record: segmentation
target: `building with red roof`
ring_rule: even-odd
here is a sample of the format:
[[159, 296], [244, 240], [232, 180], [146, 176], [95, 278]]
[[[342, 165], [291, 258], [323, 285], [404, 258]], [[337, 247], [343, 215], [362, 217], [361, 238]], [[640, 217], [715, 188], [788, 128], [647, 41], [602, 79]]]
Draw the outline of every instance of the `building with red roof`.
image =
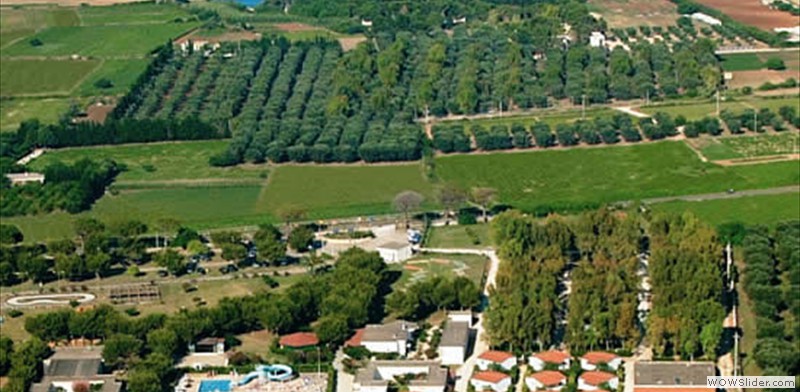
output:
[[355, 347], [362, 346], [362, 339], [364, 334], [365, 328], [361, 328], [356, 330], [352, 337], [351, 337], [344, 343], [345, 347]]
[[282, 336], [279, 341], [279, 345], [283, 348], [293, 348], [295, 349], [315, 346], [319, 344], [319, 340], [316, 334], [312, 332], [299, 332], [286, 335]]
[[511, 376], [502, 372], [494, 371], [481, 371], [474, 374], [473, 375], [470, 381], [471, 385], [475, 388], [476, 391], [482, 391], [489, 390], [497, 392], [503, 392], [508, 391], [511, 386]]
[[604, 365], [615, 371], [619, 368], [622, 363], [622, 358], [615, 354], [601, 351], [591, 351], [580, 357], [581, 368], [584, 370], [589, 371], [597, 370], [599, 365]]
[[612, 391], [618, 390], [619, 380], [615, 374], [599, 371], [588, 371], [581, 374], [578, 378], [578, 390], [593, 391], [604, 389], [606, 386]]
[[540, 390], [545, 390], [558, 391], [565, 387], [567, 383], [567, 377], [562, 373], [558, 371], [544, 370], [532, 374], [525, 379], [525, 382], [529, 390], [533, 391]]
[[507, 370], [511, 370], [517, 363], [517, 358], [512, 353], [503, 351], [490, 350], [483, 353], [477, 358], [476, 365], [482, 370], [488, 370], [493, 364]]
[[571, 365], [571, 357], [567, 352], [554, 350], [537, 353], [530, 356], [528, 361], [530, 366], [536, 371], [542, 371], [549, 365], [557, 366], [558, 370], [565, 371], [569, 369]]

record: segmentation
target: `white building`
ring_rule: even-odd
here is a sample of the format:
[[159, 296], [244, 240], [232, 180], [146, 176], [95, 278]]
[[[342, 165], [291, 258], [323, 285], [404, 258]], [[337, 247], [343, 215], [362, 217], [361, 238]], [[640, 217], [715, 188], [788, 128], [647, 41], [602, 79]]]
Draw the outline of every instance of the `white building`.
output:
[[525, 382], [529, 390], [532, 391], [542, 390], [557, 391], [561, 390], [567, 383], [567, 378], [563, 373], [556, 371], [546, 370], [531, 374], [530, 376], [526, 377]]
[[578, 378], [578, 390], [585, 391], [593, 391], [602, 389], [606, 389], [602, 387], [606, 385], [613, 391], [617, 390], [619, 384], [619, 380], [617, 376], [611, 373], [596, 371], [588, 371], [581, 374]]
[[407, 260], [412, 257], [412, 248], [410, 244], [398, 242], [388, 242], [377, 247], [377, 250], [383, 260], [387, 263], [398, 263]]
[[398, 320], [385, 324], [374, 324], [368, 325], [361, 331], [357, 331], [355, 336], [346, 343], [351, 346], [362, 346], [374, 353], [395, 353], [403, 357], [407, 354], [407, 349], [411, 344], [413, 337], [413, 333], [417, 329], [417, 325], [403, 320]]
[[548, 363], [549, 364], [557, 366], [558, 370], [565, 371], [569, 369], [571, 365], [571, 357], [567, 352], [551, 350], [545, 352], [537, 353], [530, 356], [528, 362], [535, 371], [543, 371]]
[[594, 351], [587, 353], [580, 358], [580, 362], [582, 370], [590, 371], [597, 370], [599, 365], [603, 364], [615, 371], [619, 368], [623, 359], [613, 353]]
[[604, 47], [605, 45], [606, 39], [605, 35], [601, 32], [596, 31], [591, 33], [589, 42], [591, 47]]
[[718, 19], [706, 14], [700, 12], [696, 12], [690, 15], [691, 20], [692, 19], [697, 20], [710, 25], [722, 25], [722, 22]]
[[476, 391], [480, 391], [491, 390], [497, 392], [503, 392], [508, 391], [511, 386], [512, 381], [510, 376], [504, 373], [496, 371], [481, 371], [474, 374], [469, 383], [474, 387]]
[[441, 359], [442, 365], [460, 365], [464, 363], [467, 355], [467, 351], [469, 343], [469, 337], [470, 331], [469, 324], [465, 322], [448, 321], [443, 331], [438, 349], [438, 353]]
[[480, 370], [488, 370], [493, 364], [507, 370], [511, 370], [517, 363], [517, 358], [512, 353], [501, 351], [491, 350], [483, 353], [477, 358], [476, 364]]
[[679, 361], [675, 362], [647, 361], [634, 362], [632, 374], [626, 374], [625, 392], [704, 392], [707, 377], [716, 375], [717, 371], [713, 362], [695, 362]]
[[447, 371], [434, 361], [371, 361], [367, 366], [358, 370], [355, 377], [353, 387], [353, 392], [387, 392], [389, 381], [394, 381], [396, 377], [406, 375], [416, 375], [408, 384], [409, 392], [444, 392], [447, 382]]
[[787, 33], [788, 35], [786, 41], [791, 42], [800, 42], [800, 25], [795, 27], [787, 28], [774, 28], [775, 33]]
[[447, 313], [448, 320], [456, 322], [464, 322], [468, 323], [469, 328], [473, 328], [473, 315], [471, 310], [466, 310], [464, 311], [451, 311]]
[[22, 173], [9, 173], [5, 175], [10, 181], [12, 186], [23, 185], [34, 182], [39, 183], [44, 183], [45, 179], [45, 174], [28, 172]]

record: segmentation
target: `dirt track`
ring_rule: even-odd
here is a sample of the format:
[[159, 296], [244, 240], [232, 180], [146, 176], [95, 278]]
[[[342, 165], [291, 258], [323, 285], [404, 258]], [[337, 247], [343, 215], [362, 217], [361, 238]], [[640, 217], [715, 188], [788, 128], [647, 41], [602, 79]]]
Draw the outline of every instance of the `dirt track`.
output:
[[774, 28], [779, 27], [793, 27], [798, 25], [798, 19], [789, 13], [771, 9], [761, 3], [761, 0], [695, 0], [699, 3], [719, 10], [732, 18], [732, 19], [770, 31]]
[[80, 6], [81, 4], [98, 5], [100, 6], [135, 2], [139, 0], [0, 0], [0, 6], [12, 5], [53, 4], [64, 6]]
[[732, 193], [725, 192], [702, 194], [664, 197], [641, 200], [645, 203], [652, 204], [676, 201], [703, 201], [723, 199], [730, 199], [750, 196], [775, 195], [800, 192], [800, 185], [794, 185], [790, 186], [772, 188], [736, 191]]

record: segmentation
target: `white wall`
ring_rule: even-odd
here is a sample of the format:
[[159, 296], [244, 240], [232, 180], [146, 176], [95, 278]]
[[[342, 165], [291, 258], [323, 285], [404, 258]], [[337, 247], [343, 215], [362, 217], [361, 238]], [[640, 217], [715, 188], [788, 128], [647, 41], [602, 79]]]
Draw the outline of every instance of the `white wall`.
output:
[[359, 384], [355, 384], [355, 386], [354, 390], [357, 392], [386, 392], [388, 388], [388, 386], [387, 385], [381, 386], [362, 386]]
[[526, 377], [525, 382], [529, 390], [533, 391], [541, 389], [545, 389], [553, 391], [558, 391], [562, 389], [566, 384], [566, 380], [561, 384], [557, 386], [545, 388], [545, 386], [533, 377]]
[[[582, 370], [583, 369], [588, 371], [597, 370], [597, 366], [588, 362], [588, 361], [582, 358], [580, 360]], [[609, 367], [614, 370], [618, 370], [622, 362], [622, 359], [618, 357], [605, 364]]]
[[[584, 382], [583, 378], [579, 376], [578, 381], [578, 390], [589, 391], [593, 391], [601, 389], [599, 386], [591, 385]], [[614, 390], [618, 389], [619, 379], [615, 377], [608, 381], [608, 385]]]
[[377, 370], [383, 380], [393, 380], [396, 376], [410, 374], [428, 374], [429, 370], [429, 366], [378, 366]]
[[398, 345], [397, 341], [362, 341], [362, 345], [370, 351], [374, 353], [397, 353], [401, 355], [405, 355], [405, 345]]
[[467, 325], [471, 328], [473, 327], [472, 322], [472, 314], [470, 313], [449, 313], [448, 315], [448, 319], [455, 322], [465, 322], [469, 324]]
[[387, 263], [396, 263], [404, 261], [412, 257], [412, 253], [411, 246], [404, 246], [403, 248], [397, 249], [382, 248], [378, 247], [377, 249], [382, 259]]
[[511, 385], [511, 379], [512, 378], [508, 377], [495, 384], [480, 380], [474, 379], [469, 380], [472, 386], [479, 392], [487, 389], [491, 389], [497, 392], [504, 392], [508, 390]]
[[[516, 358], [512, 357], [503, 362], [498, 364], [502, 368], [507, 370], [511, 370], [516, 364]], [[476, 365], [482, 370], [487, 370], [494, 362], [485, 359], [477, 358]]]
[[445, 385], [440, 385], [442, 386], [409, 386], [409, 392], [443, 392], [445, 389]]
[[461, 346], [440, 346], [438, 350], [442, 365], [460, 365], [464, 363], [465, 357], [465, 348]]
[[[536, 371], [541, 371], [545, 369], [546, 363], [538, 358], [533, 356], [531, 356], [528, 361], [531, 367]], [[571, 359], [567, 358], [564, 362], [558, 365], [558, 370], [565, 371], [569, 369], [571, 365]]]

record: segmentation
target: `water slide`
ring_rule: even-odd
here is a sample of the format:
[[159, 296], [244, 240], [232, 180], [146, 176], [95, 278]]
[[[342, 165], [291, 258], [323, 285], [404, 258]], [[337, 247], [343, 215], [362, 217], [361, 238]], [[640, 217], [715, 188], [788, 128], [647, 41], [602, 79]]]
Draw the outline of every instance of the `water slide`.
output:
[[246, 385], [254, 379], [262, 376], [270, 381], [285, 381], [291, 379], [293, 376], [292, 368], [286, 365], [277, 364], [275, 365], [257, 365], [255, 371], [246, 374], [237, 384], [240, 386]]

